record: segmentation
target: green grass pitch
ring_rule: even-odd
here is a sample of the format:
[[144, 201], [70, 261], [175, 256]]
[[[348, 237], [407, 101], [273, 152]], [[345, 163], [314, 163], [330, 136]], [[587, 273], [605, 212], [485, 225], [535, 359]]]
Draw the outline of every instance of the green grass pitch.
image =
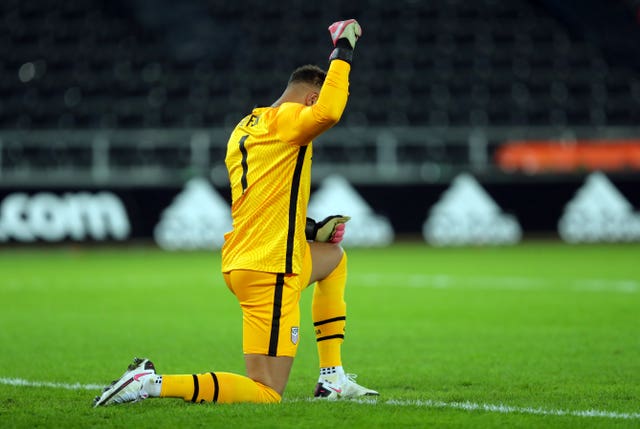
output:
[[219, 274], [220, 257], [218, 252], [166, 253], [151, 247], [93, 248], [69, 247], [31, 249], [6, 247], [0, 250], [0, 427], [171, 427], [303, 428], [488, 427], [640, 427], [640, 245], [567, 245], [554, 242], [529, 242], [512, 247], [462, 248], [435, 248], [419, 243], [405, 243], [379, 249], [349, 249], [349, 262], [347, 339], [343, 348], [346, 371], [360, 374], [358, 381], [382, 392], [377, 402], [350, 401], [334, 403], [309, 400], [317, 377], [317, 361], [310, 315], [311, 290], [304, 291], [302, 305], [301, 344], [282, 405], [196, 405], [177, 400], [152, 400], [94, 410], [90, 404], [99, 389], [92, 388], [117, 378], [134, 356], [151, 357], [160, 373], [190, 373], [217, 370], [243, 373], [240, 309]]

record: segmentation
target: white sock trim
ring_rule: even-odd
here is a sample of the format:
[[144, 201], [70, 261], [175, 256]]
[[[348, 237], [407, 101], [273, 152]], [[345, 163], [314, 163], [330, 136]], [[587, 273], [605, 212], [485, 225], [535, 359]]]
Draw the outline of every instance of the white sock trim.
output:
[[345, 375], [344, 370], [342, 366], [334, 366], [330, 367], [324, 367], [320, 368], [320, 376], [329, 376], [334, 375], [343, 376]]
[[148, 393], [150, 397], [160, 397], [160, 395], [162, 384], [162, 375], [156, 375], [148, 378], [145, 382], [144, 386], [144, 390]]

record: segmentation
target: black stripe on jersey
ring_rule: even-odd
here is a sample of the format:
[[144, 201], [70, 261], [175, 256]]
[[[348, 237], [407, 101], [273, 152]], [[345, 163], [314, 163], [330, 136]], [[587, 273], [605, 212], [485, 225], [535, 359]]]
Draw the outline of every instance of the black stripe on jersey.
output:
[[210, 372], [211, 375], [213, 379], [214, 385], [214, 393], [212, 401], [214, 403], [216, 403], [218, 398], [219, 392], [219, 385], [217, 376], [212, 372]]
[[270, 356], [277, 356], [277, 350], [279, 335], [281, 311], [282, 309], [282, 301], [284, 285], [285, 275], [284, 273], [278, 273], [276, 276], [276, 281], [274, 291], [273, 309], [272, 318], [270, 338], [268, 354]]
[[326, 340], [339, 338], [344, 339], [344, 335], [342, 334], [334, 334], [336, 335], [331, 335], [317, 338], [316, 341], [318, 342]]
[[193, 374], [194, 390], [194, 392], [191, 402], [195, 403], [197, 399], [199, 392], [199, 383], [197, 375]]
[[318, 326], [329, 323], [337, 321], [346, 320], [346, 317], [344, 316], [338, 316], [340, 317], [336, 317], [320, 321], [314, 322], [313, 324], [314, 326]]
[[300, 148], [293, 175], [290, 198], [289, 213], [289, 223], [287, 240], [286, 259], [285, 273], [292, 273], [293, 269], [292, 265], [293, 261], [294, 242], [296, 218], [296, 212], [301, 176], [303, 166], [306, 152], [308, 146], [302, 146]]
[[239, 148], [242, 155], [241, 166], [242, 164], [242, 172], [243, 170], [241, 181], [242, 189], [243, 194], [248, 185], [247, 182], [247, 177], [248, 169], [247, 158], [248, 154], [245, 146], [245, 142], [249, 135], [244, 135], [239, 142]]

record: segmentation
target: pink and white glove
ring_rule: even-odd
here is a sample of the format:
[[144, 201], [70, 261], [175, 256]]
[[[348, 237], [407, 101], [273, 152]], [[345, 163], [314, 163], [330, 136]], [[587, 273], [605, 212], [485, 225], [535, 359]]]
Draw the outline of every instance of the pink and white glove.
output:
[[322, 242], [339, 243], [343, 240], [345, 232], [345, 223], [351, 218], [347, 216], [338, 215], [334, 215], [326, 218], [319, 222], [317, 222], [311, 218], [307, 218], [306, 228], [305, 232], [307, 240]]
[[347, 20], [335, 22], [328, 27], [333, 43], [334, 47], [339, 47], [337, 42], [342, 39], [347, 41], [349, 45], [344, 47], [349, 47], [353, 50], [355, 47], [357, 41], [362, 34], [362, 29], [358, 22], [354, 19], [349, 19]]
[[358, 22], [354, 19], [349, 19], [347, 20], [335, 22], [328, 27], [334, 47], [335, 47], [330, 55], [329, 60], [339, 59], [351, 63], [353, 56], [353, 51], [358, 40], [362, 34], [362, 29]]
[[340, 243], [343, 239], [345, 232], [346, 227], [344, 223], [340, 223], [335, 226], [334, 230], [333, 235], [329, 240], [329, 242], [334, 243]]

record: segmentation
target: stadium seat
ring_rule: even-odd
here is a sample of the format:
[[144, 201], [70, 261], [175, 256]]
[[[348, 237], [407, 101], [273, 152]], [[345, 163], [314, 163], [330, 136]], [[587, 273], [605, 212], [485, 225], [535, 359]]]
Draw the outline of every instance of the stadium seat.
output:
[[[281, 93], [287, 73], [299, 63], [315, 62], [322, 65], [330, 48], [324, 29], [335, 16], [358, 16], [365, 29], [364, 41], [358, 48], [351, 86], [352, 97], [344, 117], [346, 123], [374, 126], [410, 125], [415, 126], [635, 126], [640, 120], [640, 82], [637, 71], [608, 57], [538, 3], [529, 0], [463, 2], [452, 0], [417, 1], [397, 3], [379, 0], [344, 2], [333, 0], [321, 5], [313, 2], [267, 2], [252, 0], [243, 3], [209, 1], [206, 9], [214, 22], [219, 23], [220, 57], [213, 55], [192, 59], [177, 58], [164, 34], [148, 28], [127, 2], [94, 0], [61, 2], [5, 0], [0, 6], [4, 26], [0, 26], [0, 125], [6, 129], [189, 127], [223, 127], [234, 123], [254, 105], [269, 103]], [[395, 31], [389, 20], [402, 21], [405, 31]], [[233, 41], [226, 39], [231, 28]]]

